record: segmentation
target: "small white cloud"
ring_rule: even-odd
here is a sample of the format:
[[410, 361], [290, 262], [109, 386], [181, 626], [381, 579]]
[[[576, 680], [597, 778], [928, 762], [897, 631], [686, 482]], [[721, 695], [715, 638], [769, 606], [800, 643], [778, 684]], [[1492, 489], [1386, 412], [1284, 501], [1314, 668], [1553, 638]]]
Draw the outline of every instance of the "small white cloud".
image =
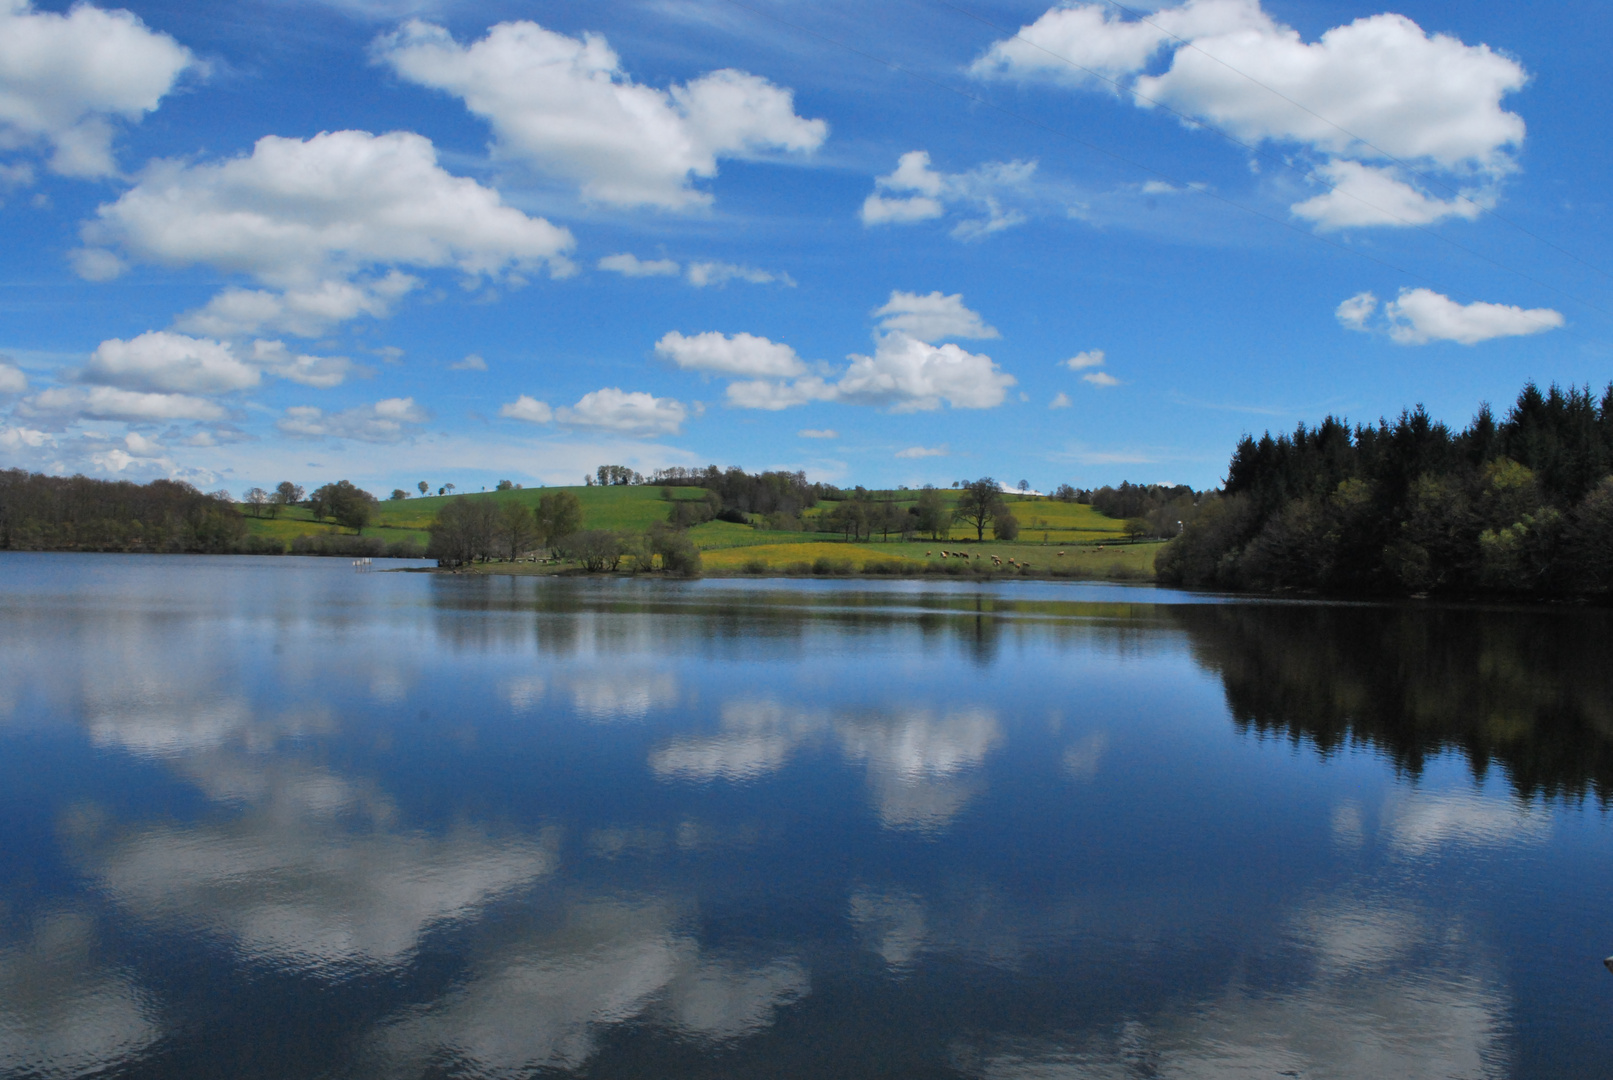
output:
[[605, 256], [599, 259], [596, 265], [598, 269], [618, 273], [631, 278], [661, 276], [677, 276], [682, 269], [679, 263], [671, 259], [642, 260], [632, 253], [620, 253]]
[[405, 351], [398, 347], [389, 345], [376, 348], [371, 351], [377, 356], [381, 358], [383, 362], [391, 364], [400, 363], [405, 355]]
[[894, 456], [898, 459], [918, 459], [934, 457], [944, 457], [950, 454], [947, 446], [943, 445], [936, 447], [929, 447], [917, 446], [909, 447], [897, 452]]
[[68, 259], [75, 273], [86, 281], [103, 282], [112, 280], [120, 276], [127, 268], [127, 264], [113, 252], [99, 248], [79, 248], [68, 252]]
[[124, 441], [129, 453], [137, 457], [146, 458], [156, 457], [166, 452], [166, 447], [155, 440], [147, 437], [138, 432], [131, 431], [125, 434]]
[[1004, 373], [988, 355], [969, 353], [952, 343], [936, 346], [895, 331], [879, 336], [874, 356], [852, 355], [850, 364], [833, 383], [815, 374], [788, 381], [755, 380], [731, 383], [726, 390], [729, 405], [741, 408], [779, 410], [816, 401], [887, 407], [894, 413], [937, 410], [944, 403], [954, 408], [990, 408], [1002, 404], [1008, 388], [1017, 384], [1013, 376]]
[[1423, 344], [1433, 341], [1450, 341], [1470, 345], [1502, 337], [1525, 336], [1560, 328], [1566, 322], [1561, 313], [1551, 309], [1525, 309], [1515, 306], [1478, 302], [1463, 305], [1429, 289], [1401, 289], [1400, 295], [1383, 309], [1390, 325], [1389, 336], [1400, 344]]
[[421, 285], [419, 278], [393, 270], [380, 280], [357, 282], [325, 280], [305, 289], [293, 289], [282, 293], [233, 287], [225, 289], [201, 308], [181, 315], [174, 323], [179, 329], [220, 338], [279, 331], [302, 337], [320, 336], [335, 326], [363, 315], [379, 319], [389, 316], [393, 302]]
[[964, 173], [944, 174], [932, 168], [929, 153], [921, 150], [903, 153], [894, 172], [875, 178], [875, 190], [866, 197], [858, 214], [864, 226], [905, 225], [943, 217], [950, 206], [970, 206], [977, 215], [960, 221], [952, 235], [965, 240], [977, 239], [1028, 220], [1023, 211], [1004, 208], [1003, 199], [1026, 199], [1026, 188], [1036, 168], [1036, 162], [989, 162]]
[[317, 356], [295, 353], [279, 340], [260, 340], [252, 342], [251, 361], [280, 378], [314, 388], [329, 389], [341, 384], [351, 375], [370, 375], [370, 370], [342, 356]]
[[165, 331], [151, 331], [129, 340], [113, 339], [101, 342], [79, 377], [85, 381], [132, 390], [189, 393], [215, 393], [246, 389], [257, 386], [262, 381], [259, 369], [238, 359], [228, 345], [211, 339], [190, 337]]
[[547, 403], [535, 399], [527, 395], [520, 395], [515, 402], [507, 403], [500, 408], [499, 416], [539, 424], [547, 424], [553, 421], [553, 411]]
[[746, 333], [728, 336], [718, 332], [706, 332], [690, 336], [672, 330], [656, 343], [656, 352], [684, 369], [752, 378], [787, 378], [805, 374], [806, 367], [791, 346]]
[[448, 365], [450, 371], [471, 371], [484, 372], [488, 370], [488, 365], [484, 358], [478, 354], [470, 353], [460, 360]]
[[573, 406], [556, 409], [553, 416], [557, 423], [570, 427], [606, 431], [636, 436], [677, 435], [688, 415], [688, 408], [676, 400], [656, 397], [646, 392], [625, 392], [617, 388], [604, 388], [586, 394]]
[[428, 415], [411, 397], [387, 399], [368, 405], [328, 414], [316, 407], [302, 406], [287, 408], [285, 416], [275, 425], [283, 434], [302, 438], [342, 438], [375, 443], [396, 443], [409, 434], [409, 428], [426, 422]]
[[798, 437], [812, 439], [837, 439], [839, 436], [839, 432], [833, 429], [803, 429], [797, 433]]
[[220, 420], [227, 414], [223, 407], [203, 398], [177, 393], [146, 393], [105, 386], [51, 388], [19, 402], [19, 411], [22, 415], [47, 416], [64, 419], [89, 419], [134, 422], [150, 422], [176, 420]]
[[1071, 407], [1072, 401], [1067, 393], [1061, 391], [1053, 398], [1048, 407], [1053, 410]]
[[18, 368], [10, 364], [0, 361], [0, 394], [14, 394], [23, 393], [27, 388], [28, 382], [25, 374]]
[[1088, 373], [1082, 376], [1083, 381], [1098, 387], [1112, 387], [1120, 384], [1120, 380], [1106, 372], [1097, 371]]
[[693, 181], [717, 176], [719, 159], [751, 158], [770, 152], [811, 153], [828, 137], [827, 123], [795, 114], [792, 92], [746, 72], [726, 68], [664, 90], [633, 82], [603, 36], [592, 33], [573, 39], [529, 21], [501, 22], [473, 45], [460, 45], [445, 28], [416, 20], [375, 42], [375, 55], [405, 79], [459, 96], [471, 112], [487, 120], [494, 134], [494, 155], [577, 183], [586, 199], [623, 206], [649, 205], [677, 211], [708, 205], [712, 196], [693, 187]]
[[617, 388], [605, 388], [584, 395], [575, 405], [552, 408], [546, 403], [525, 395], [501, 407], [500, 416], [538, 424], [554, 423], [571, 428], [611, 432], [636, 437], [678, 434], [691, 410], [681, 402], [641, 392], [625, 392]]
[[15, 452], [24, 449], [40, 449], [47, 446], [54, 446], [56, 441], [55, 437], [44, 431], [24, 427], [0, 426], [0, 450]]
[[1075, 371], [1079, 371], [1091, 368], [1100, 367], [1104, 364], [1106, 358], [1104, 350], [1090, 350], [1081, 352], [1062, 362], [1063, 366]]
[[1352, 227], [1426, 225], [1452, 218], [1474, 220], [1494, 201], [1493, 194], [1477, 189], [1464, 191], [1462, 198], [1443, 200], [1432, 197], [1412, 186], [1394, 168], [1370, 166], [1347, 160], [1336, 160], [1324, 164], [1316, 172], [1330, 184], [1330, 190], [1290, 207], [1294, 214], [1314, 223], [1323, 231]]
[[1340, 324], [1348, 329], [1364, 332], [1368, 330], [1367, 321], [1377, 309], [1378, 299], [1371, 291], [1363, 291], [1341, 302], [1335, 310], [1335, 315]]
[[183, 72], [197, 65], [191, 52], [168, 35], [151, 31], [138, 17], [126, 10], [105, 11], [84, 2], [64, 14], [35, 11], [31, 0], [5, 0], [0, 5], [0, 148], [12, 150], [43, 142], [53, 150], [49, 168], [61, 175], [104, 178], [117, 172], [112, 152], [115, 119], [135, 123], [146, 113], [155, 110]]
[[946, 338], [989, 339], [1001, 336], [996, 329], [984, 323], [980, 315], [963, 305], [961, 294], [945, 296], [938, 290], [926, 295], [893, 290], [887, 303], [871, 313], [881, 319], [880, 326], [882, 330], [899, 332], [918, 340], [934, 343]]
[[689, 283], [695, 287], [722, 286], [733, 280], [737, 280], [753, 284], [767, 284], [777, 282], [788, 287], [795, 287], [796, 283], [790, 275], [737, 264], [712, 261], [694, 262], [687, 267], [686, 277]]

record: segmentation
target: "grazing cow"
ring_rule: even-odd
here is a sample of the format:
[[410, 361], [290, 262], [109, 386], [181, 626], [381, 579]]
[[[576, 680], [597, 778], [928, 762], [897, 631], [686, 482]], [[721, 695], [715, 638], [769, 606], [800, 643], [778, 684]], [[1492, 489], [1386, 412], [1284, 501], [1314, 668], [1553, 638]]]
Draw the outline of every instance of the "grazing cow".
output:
[[940, 554], [940, 558], [945, 559], [949, 557], [947, 551], [942, 551]]
[[1064, 556], [1065, 552], [1061, 550], [1056, 553], [1057, 556], [1060, 557]]

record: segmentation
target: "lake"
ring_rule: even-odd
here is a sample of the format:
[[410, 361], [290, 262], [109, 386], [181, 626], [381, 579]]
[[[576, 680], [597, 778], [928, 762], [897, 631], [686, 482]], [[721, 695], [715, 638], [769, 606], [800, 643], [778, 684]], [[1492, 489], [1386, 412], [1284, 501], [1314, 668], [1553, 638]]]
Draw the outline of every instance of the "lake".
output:
[[358, 572], [344, 559], [0, 554], [0, 1075], [23, 1077], [970, 1077], [984, 1080], [1149, 1077], [1580, 1077], [1607, 1074], [1613, 1055], [1613, 830], [1613, 618], [1608, 611], [1260, 602], [1133, 587], [1052, 583], [569, 580]]

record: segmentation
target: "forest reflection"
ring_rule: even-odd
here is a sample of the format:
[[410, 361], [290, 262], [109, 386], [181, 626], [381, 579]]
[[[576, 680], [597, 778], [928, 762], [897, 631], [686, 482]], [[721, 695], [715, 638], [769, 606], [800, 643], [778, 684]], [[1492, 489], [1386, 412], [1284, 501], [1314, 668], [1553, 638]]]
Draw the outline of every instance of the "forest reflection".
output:
[[1233, 722], [1246, 731], [1310, 743], [1325, 757], [1351, 745], [1365, 745], [1387, 755], [1406, 775], [1419, 776], [1429, 758], [1454, 751], [1464, 755], [1477, 779], [1499, 766], [1519, 797], [1613, 798], [1613, 613], [1599, 610], [1509, 610], [1417, 605], [1226, 604], [1162, 608], [1189, 636], [1195, 661], [1221, 678]]

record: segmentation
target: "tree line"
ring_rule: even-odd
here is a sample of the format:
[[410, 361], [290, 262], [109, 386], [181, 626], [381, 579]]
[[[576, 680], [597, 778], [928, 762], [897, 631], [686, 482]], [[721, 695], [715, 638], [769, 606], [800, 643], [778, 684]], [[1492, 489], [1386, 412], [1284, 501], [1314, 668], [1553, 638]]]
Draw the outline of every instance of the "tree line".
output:
[[585, 529], [583, 509], [575, 494], [562, 490], [543, 495], [535, 505], [509, 500], [457, 497], [445, 504], [431, 524], [426, 555], [451, 568], [494, 559], [517, 560], [542, 550], [557, 558], [574, 559], [591, 572], [615, 571], [625, 565], [639, 573], [657, 569], [679, 576], [698, 576], [702, 567], [699, 551], [684, 529], [671, 522], [657, 522], [646, 531]]
[[1353, 427], [1332, 415], [1313, 428], [1301, 423], [1293, 433], [1241, 439], [1220, 492], [1201, 501], [1181, 533], [1157, 556], [1156, 571], [1166, 583], [1239, 589], [1303, 589], [1345, 594], [1504, 594], [1540, 596], [1607, 595], [1613, 583], [1613, 384], [1598, 398], [1587, 388], [1539, 388], [1531, 382], [1500, 421], [1485, 404], [1467, 427], [1455, 432], [1417, 406], [1393, 420]]
[[0, 471], [0, 550], [225, 553], [241, 549], [247, 525], [227, 492], [204, 493], [186, 482], [162, 479], [145, 484], [93, 479], [82, 476], [56, 477], [16, 470]]

